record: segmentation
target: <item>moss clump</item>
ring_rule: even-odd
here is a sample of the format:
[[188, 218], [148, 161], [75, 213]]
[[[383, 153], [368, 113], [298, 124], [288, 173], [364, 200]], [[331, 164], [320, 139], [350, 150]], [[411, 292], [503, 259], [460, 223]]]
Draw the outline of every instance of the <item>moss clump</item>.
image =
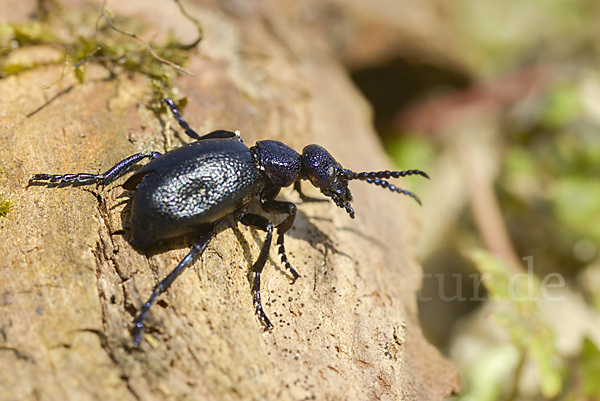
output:
[[[47, 1], [39, 0], [37, 17], [28, 22], [16, 24], [0, 23], [0, 79], [7, 76], [17, 74], [49, 64], [63, 63], [65, 68], [59, 80], [72, 72], [80, 83], [85, 79], [85, 68], [88, 63], [96, 63], [102, 65], [113, 75], [124, 70], [149, 77], [154, 99], [172, 95], [171, 91], [172, 81], [178, 72], [188, 73], [182, 68], [187, 62], [190, 50], [196, 47], [202, 38], [202, 29], [198, 21], [186, 12], [178, 0], [173, 0], [179, 8], [182, 14], [196, 26], [198, 31], [198, 38], [192, 43], [182, 43], [170, 33], [158, 44], [146, 42], [137, 34], [148, 27], [137, 19], [113, 15], [103, 4], [101, 10], [73, 10], [66, 14], [57, 0]], [[33, 63], [10, 57], [11, 53], [23, 48], [47, 44], [64, 52], [62, 58]]]
[[11, 210], [13, 206], [13, 201], [7, 198], [1, 197], [0, 200], [0, 217], [6, 217], [7, 215]]

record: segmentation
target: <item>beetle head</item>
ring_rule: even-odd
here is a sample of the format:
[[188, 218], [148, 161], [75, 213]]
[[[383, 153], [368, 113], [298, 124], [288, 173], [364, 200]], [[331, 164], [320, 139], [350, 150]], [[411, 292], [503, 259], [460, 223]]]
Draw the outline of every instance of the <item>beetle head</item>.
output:
[[345, 209], [352, 219], [354, 216], [354, 211], [350, 203], [353, 199], [347, 183], [352, 180], [360, 180], [388, 189], [392, 191], [410, 196], [420, 203], [419, 198], [411, 192], [395, 186], [384, 179], [389, 178], [395, 178], [404, 177], [408, 175], [419, 175], [429, 178], [427, 174], [419, 170], [393, 171], [383, 171], [363, 172], [357, 173], [342, 167], [325, 148], [314, 144], [305, 147], [302, 156], [302, 167], [301, 178], [306, 178], [326, 196], [330, 197], [334, 201], [338, 207]]
[[266, 176], [274, 186], [281, 187], [285, 187], [290, 185], [296, 181], [301, 169], [301, 155], [293, 149], [279, 141], [271, 140], [257, 141], [255, 146], [251, 148], [251, 150], [257, 166]]
[[302, 170], [303, 176], [307, 179], [326, 196], [330, 197], [338, 206], [345, 209], [352, 218], [354, 218], [354, 212], [350, 202], [352, 199], [352, 195], [348, 187], [348, 178], [346, 174], [347, 170], [343, 169], [342, 167], [326, 149], [316, 144], [306, 146], [303, 150], [302, 159]]

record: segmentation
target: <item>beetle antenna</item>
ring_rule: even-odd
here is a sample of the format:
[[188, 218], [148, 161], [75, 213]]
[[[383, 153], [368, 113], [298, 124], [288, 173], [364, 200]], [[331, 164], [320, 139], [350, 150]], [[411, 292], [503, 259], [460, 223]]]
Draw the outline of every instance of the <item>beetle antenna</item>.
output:
[[373, 172], [361, 172], [357, 173], [350, 170], [344, 169], [341, 174], [348, 180], [360, 180], [365, 181], [368, 183], [390, 189], [391, 191], [407, 195], [413, 198], [420, 204], [423, 204], [418, 196], [411, 192], [395, 186], [384, 179], [394, 178], [398, 178], [413, 175], [420, 175], [429, 179], [429, 177], [425, 172], [418, 170], [389, 171], [389, 170]]

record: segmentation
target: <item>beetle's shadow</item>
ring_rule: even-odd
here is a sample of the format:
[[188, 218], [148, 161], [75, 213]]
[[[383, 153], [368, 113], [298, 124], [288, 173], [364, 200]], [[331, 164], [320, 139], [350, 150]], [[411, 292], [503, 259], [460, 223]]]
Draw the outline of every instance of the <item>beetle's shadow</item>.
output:
[[[189, 234], [173, 238], [160, 240], [147, 249], [142, 249], [134, 245], [132, 241], [131, 220], [131, 208], [135, 192], [125, 190], [116, 197], [116, 202], [109, 206], [96, 185], [95, 189], [85, 189], [97, 197], [100, 202], [104, 203], [108, 213], [114, 213], [114, 209], [124, 206], [120, 214], [122, 229], [113, 231], [109, 235], [121, 235], [130, 246], [139, 254], [151, 257], [171, 250], [188, 248], [197, 243], [199, 234]], [[333, 243], [328, 235], [313, 224], [311, 220], [326, 221], [331, 221], [331, 219], [321, 217], [309, 216], [298, 208], [295, 223], [284, 235], [291, 238], [307, 241], [315, 249], [324, 255], [332, 252], [350, 258], [348, 254], [339, 250]], [[226, 219], [215, 227], [217, 234], [231, 227], [241, 247], [250, 271], [255, 262], [252, 257], [249, 245], [239, 229], [237, 220], [232, 217]], [[42, 186], [50, 188], [62, 188], [91, 186], [90, 184], [75, 182], [50, 182], [36, 181], [28, 184], [26, 188], [33, 186]], [[291, 275], [275, 257], [279, 258], [279, 253], [274, 254], [275, 250], [271, 249], [269, 253], [269, 259], [282, 274]], [[252, 229], [252, 238], [261, 246], [264, 242], [266, 233], [256, 229]], [[272, 248], [278, 249], [276, 243], [278, 235], [276, 228], [273, 233]], [[351, 228], [344, 229], [364, 237], [364, 233]], [[286, 253], [291, 264], [295, 265], [288, 250]], [[372, 242], [382, 246], [375, 238], [367, 238]], [[325, 248], [321, 249], [317, 245], [321, 245]]]
[[[296, 215], [295, 224], [284, 235], [287, 240], [286, 255], [290, 263], [298, 272], [302, 277], [302, 271], [298, 267], [300, 260], [293, 255], [289, 250], [289, 238], [306, 241], [324, 257], [330, 252], [336, 253], [344, 256], [350, 258], [350, 256], [336, 248], [328, 235], [311, 222], [311, 218], [303, 212], [298, 210]], [[243, 251], [244, 257], [248, 264], [248, 279], [252, 283], [252, 268], [256, 262], [258, 255], [253, 256], [247, 240], [240, 230], [237, 224], [233, 224], [231, 227]], [[269, 259], [277, 271], [293, 279], [291, 274], [280, 261], [279, 247], [276, 243], [278, 236], [277, 231], [275, 228], [273, 232], [272, 246], [269, 253]], [[254, 241], [261, 247], [264, 243], [266, 237], [266, 233], [260, 230], [252, 229], [251, 234]]]
[[[141, 249], [132, 243], [131, 220], [131, 210], [134, 192], [130, 191], [125, 191], [116, 198], [116, 202], [110, 206], [109, 214], [126, 204], [120, 214], [122, 230], [114, 232], [110, 235], [121, 235], [132, 247], [138, 253], [149, 257], [172, 250], [187, 248], [197, 243], [199, 234], [191, 234], [159, 241], [148, 249]], [[315, 217], [310, 217], [300, 210], [297, 210], [295, 223], [289, 231], [285, 233], [285, 237], [306, 241], [324, 256], [331, 252], [339, 254], [349, 258], [350, 256], [337, 248], [328, 235], [310, 221]], [[215, 226], [216, 235], [225, 230], [231, 228], [238, 241], [248, 265], [248, 272], [250, 273], [258, 255], [253, 256], [248, 242], [239, 228], [237, 219], [233, 215]], [[282, 274], [291, 276], [290, 272], [286, 270], [283, 264], [279, 262], [278, 246], [276, 242], [278, 236], [276, 228], [273, 232], [272, 245], [269, 254], [270, 260]], [[252, 238], [261, 248], [265, 240], [266, 232], [251, 228]], [[294, 256], [290, 257], [289, 246], [286, 253], [291, 264], [295, 267]], [[317, 218], [323, 221], [327, 219]]]

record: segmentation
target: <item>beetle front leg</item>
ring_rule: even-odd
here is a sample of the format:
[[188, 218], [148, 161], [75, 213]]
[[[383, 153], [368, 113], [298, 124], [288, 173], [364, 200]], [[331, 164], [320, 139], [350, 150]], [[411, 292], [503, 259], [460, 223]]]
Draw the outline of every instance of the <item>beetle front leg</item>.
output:
[[184, 270], [195, 262], [202, 254], [209, 243], [216, 235], [213, 227], [211, 227], [209, 231], [203, 233], [200, 239], [195, 245], [191, 246], [190, 251], [186, 256], [170, 274], [156, 285], [149, 299], [142, 307], [139, 314], [134, 321], [133, 337], [134, 345], [136, 348], [141, 342], [144, 324], [144, 320], [151, 307], [159, 296], [168, 289], [175, 280]]
[[261, 200], [261, 206], [266, 212], [280, 214], [287, 214], [287, 216], [281, 223], [276, 226], [278, 236], [277, 243], [279, 247], [278, 251], [281, 256], [281, 261], [294, 277], [292, 283], [299, 278], [299, 275], [289, 262], [285, 251], [284, 240], [284, 235], [291, 227], [295, 219], [297, 209], [296, 205], [290, 202], [278, 201], [269, 198]]
[[260, 292], [260, 276], [267, 260], [272, 239], [273, 225], [267, 218], [256, 214], [248, 213], [241, 216], [239, 219], [241, 223], [247, 226], [251, 226], [266, 232], [267, 234], [262, 248], [258, 258], [252, 267], [252, 271], [255, 275], [252, 290], [256, 312], [264, 323], [268, 330], [272, 329], [273, 325], [265, 314], [262, 304]]
[[300, 197], [303, 202], [327, 202], [328, 200], [326, 199], [316, 198], [305, 195], [302, 190], [300, 180], [294, 181], [294, 185], [293, 189], [298, 192], [298, 193]]
[[145, 153], [138, 153], [128, 157], [119, 162], [103, 174], [80, 173], [78, 174], [60, 174], [56, 175], [48, 174], [36, 174], [31, 177], [27, 186], [37, 183], [56, 184], [76, 184], [87, 185], [96, 183], [100, 185], [108, 185], [127, 172], [137, 163], [145, 158], [152, 160], [161, 155], [159, 152], [149, 152]]

